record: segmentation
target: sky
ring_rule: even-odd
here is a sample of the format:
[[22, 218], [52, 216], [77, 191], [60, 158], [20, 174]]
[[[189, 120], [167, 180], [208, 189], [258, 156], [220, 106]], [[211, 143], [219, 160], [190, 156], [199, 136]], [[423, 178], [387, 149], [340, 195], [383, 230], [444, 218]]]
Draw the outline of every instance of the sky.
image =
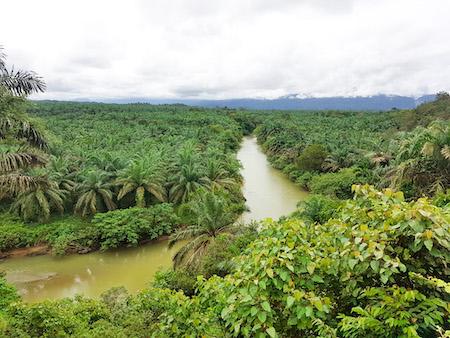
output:
[[32, 96], [41, 99], [71, 99], [158, 98], [177, 99], [273, 98], [290, 94], [319, 97], [330, 96], [362, 96], [385, 94], [417, 96], [450, 89], [450, 0], [146, 0], [26, 0], [1, 0], [0, 43], [7, 52], [9, 65], [36, 71], [47, 83], [47, 93]]

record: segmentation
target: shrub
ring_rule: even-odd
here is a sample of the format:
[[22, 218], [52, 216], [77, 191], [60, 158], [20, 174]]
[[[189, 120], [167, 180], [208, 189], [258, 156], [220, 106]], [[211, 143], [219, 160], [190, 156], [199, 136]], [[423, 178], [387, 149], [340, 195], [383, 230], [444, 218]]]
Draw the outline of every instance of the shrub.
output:
[[147, 240], [153, 240], [163, 235], [170, 233], [178, 222], [178, 219], [171, 204], [167, 204], [163, 203], [146, 208], [134, 208], [119, 210], [96, 214], [92, 221], [99, 233], [99, 240], [102, 249], [116, 248], [123, 246], [135, 246], [140, 242]]
[[185, 269], [179, 269], [175, 270], [158, 271], [155, 275], [153, 283], [151, 284], [155, 287], [160, 288], [166, 288], [177, 291], [182, 291], [186, 295], [191, 296], [195, 293], [196, 283], [196, 276], [192, 272]]
[[322, 145], [318, 144], [311, 144], [306, 147], [297, 159], [296, 164], [297, 162], [297, 166], [300, 170], [309, 171], [320, 171], [323, 163], [328, 154], [326, 150]]
[[304, 172], [304, 173], [298, 176], [295, 182], [296, 182], [297, 186], [298, 184], [301, 188], [305, 189], [310, 190], [310, 185], [312, 178], [318, 175], [311, 172]]
[[7, 283], [4, 277], [3, 273], [0, 273], [0, 314], [5, 311], [6, 307], [10, 304], [19, 300], [20, 298], [15, 288]]
[[336, 215], [341, 204], [340, 201], [333, 198], [321, 195], [310, 195], [306, 200], [298, 202], [297, 209], [290, 217], [295, 217], [312, 222], [316, 222], [323, 223], [327, 221]]
[[328, 173], [321, 175], [314, 176], [311, 181], [310, 186], [311, 192], [318, 194], [334, 196], [342, 199], [351, 198], [352, 196], [351, 188], [354, 183], [357, 183], [357, 176], [354, 171], [354, 170], [350, 168], [345, 168], [336, 173]]
[[298, 219], [290, 219], [280, 222], [268, 222], [264, 225], [260, 235], [237, 261], [236, 273], [224, 279], [212, 279], [200, 287], [200, 298], [203, 291], [210, 296], [214, 284], [217, 291], [215, 305], [207, 304], [217, 308], [228, 327], [235, 335], [250, 336], [267, 335], [271, 336], [374, 337], [436, 337], [439, 329], [449, 329], [449, 316], [448, 299], [450, 284], [445, 282], [448, 278], [450, 227], [450, 215], [423, 198], [409, 203], [404, 201], [402, 193], [395, 193], [389, 189], [379, 192], [367, 186], [356, 186], [356, 199], [347, 201], [337, 216], [325, 223], [306, 224]]

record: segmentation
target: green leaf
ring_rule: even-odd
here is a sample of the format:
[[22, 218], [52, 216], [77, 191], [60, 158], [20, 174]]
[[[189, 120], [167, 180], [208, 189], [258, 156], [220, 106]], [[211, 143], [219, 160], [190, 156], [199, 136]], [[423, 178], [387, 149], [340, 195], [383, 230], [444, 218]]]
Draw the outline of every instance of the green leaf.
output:
[[314, 262], [310, 262], [310, 264], [309, 262], [307, 266], [307, 270], [311, 276], [314, 272], [316, 266]]
[[353, 270], [353, 269], [357, 263], [359, 261], [355, 259], [349, 259], [348, 262], [348, 264], [351, 270]]
[[375, 261], [371, 261], [370, 264], [370, 265], [373, 270], [373, 271], [378, 272], [379, 268], [379, 263], [380, 265], [379, 261], [373, 260]]
[[267, 275], [271, 278], [273, 278], [274, 274], [273, 275], [273, 270], [270, 268], [266, 269], [266, 271]]
[[266, 331], [269, 335], [269, 336], [273, 338], [276, 337], [277, 337], [276, 331], [275, 331], [274, 327], [270, 327], [266, 329]]
[[426, 248], [427, 248], [430, 252], [433, 246], [433, 244], [432, 240], [428, 239], [424, 241], [424, 244]]
[[264, 323], [266, 320], [267, 316], [266, 312], [260, 311], [257, 316], [259, 321], [262, 323]]
[[251, 309], [251, 316], [255, 316], [258, 312], [258, 309], [257, 308], [253, 306]]
[[263, 309], [267, 312], [270, 312], [271, 310], [270, 304], [266, 301], [264, 301], [261, 305]]
[[292, 306], [295, 300], [294, 297], [290, 296], [288, 296], [287, 299], [287, 306], [288, 308]]

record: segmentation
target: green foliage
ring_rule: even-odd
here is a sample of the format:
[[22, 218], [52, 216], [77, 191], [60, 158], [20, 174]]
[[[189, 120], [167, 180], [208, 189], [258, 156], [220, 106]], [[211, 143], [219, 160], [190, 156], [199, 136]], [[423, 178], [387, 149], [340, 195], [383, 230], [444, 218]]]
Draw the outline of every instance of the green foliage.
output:
[[[267, 221], [260, 225], [258, 234], [243, 236], [242, 245], [235, 243], [237, 249], [247, 246], [242, 255], [235, 257], [231, 273], [224, 277], [213, 276], [208, 279], [198, 277], [195, 293], [188, 272], [181, 270], [159, 274], [156, 284], [162, 288], [149, 288], [132, 297], [121, 289], [114, 289], [103, 295], [100, 301], [79, 298], [36, 304], [13, 303], [6, 308], [3, 330], [5, 336], [67, 336], [94, 337], [109, 334], [113, 337], [171, 337], [175, 336], [240, 337], [428, 337], [445, 336], [449, 329], [450, 310], [448, 300], [450, 296], [449, 272], [450, 216], [448, 210], [434, 205], [426, 198], [405, 202], [402, 193], [386, 189], [382, 193], [369, 186], [354, 186], [355, 199], [345, 201], [333, 218], [325, 222], [306, 223], [300, 219], [293, 217], [277, 222]], [[234, 237], [222, 235], [214, 244], [218, 249]], [[176, 290], [186, 290], [191, 297]]]
[[99, 241], [102, 249], [106, 249], [115, 248], [123, 246], [135, 246], [144, 241], [153, 240], [163, 235], [171, 233], [174, 228], [178, 223], [178, 219], [171, 204], [164, 203], [145, 208], [134, 208], [119, 210], [96, 214], [92, 221], [93, 225], [98, 231]]
[[[0, 273], [0, 319], [1, 321], [1, 316], [9, 305], [20, 300], [20, 297], [17, 292], [16, 289], [7, 283], [2, 273]], [[1, 331], [1, 324], [0, 326], [0, 333]]]
[[194, 295], [196, 287], [196, 279], [193, 271], [189, 271], [181, 268], [182, 269], [173, 270], [159, 271], [155, 274], [154, 279], [152, 286], [159, 288], [165, 288], [178, 291], [183, 291], [184, 295], [190, 296]]
[[311, 181], [309, 185], [312, 193], [316, 194], [320, 194], [334, 196], [343, 199], [350, 198], [352, 195], [351, 189], [352, 185], [358, 181], [357, 176], [352, 168], [347, 168], [335, 173], [327, 173], [322, 175], [314, 176]]
[[189, 240], [173, 257], [174, 267], [182, 265], [193, 266], [197, 264], [200, 258], [204, 255], [208, 248], [216, 239], [220, 235], [224, 233], [233, 233], [237, 231], [237, 227], [234, 223], [239, 214], [233, 213], [232, 207], [226, 198], [227, 194], [225, 191], [215, 192], [204, 190], [198, 190], [191, 202], [185, 205], [182, 212], [189, 215], [192, 219], [191, 225], [179, 228], [175, 232], [169, 239], [169, 246], [173, 246], [177, 242]]
[[341, 202], [338, 200], [322, 195], [310, 195], [306, 200], [298, 202], [297, 209], [291, 216], [292, 217], [299, 218], [303, 220], [307, 220], [313, 222], [325, 223], [327, 221], [337, 215]]
[[309, 171], [321, 171], [323, 163], [327, 156], [327, 151], [322, 145], [318, 144], [311, 144], [306, 147], [302, 152], [298, 158], [296, 162], [297, 162], [297, 166], [300, 170]]
[[[224, 279], [219, 288], [224, 291], [225, 306], [220, 313], [230, 330], [245, 336], [309, 336], [327, 332], [325, 336], [336, 335], [357, 337], [370, 335], [377, 336], [379, 332], [388, 337], [396, 337], [417, 331], [421, 335], [435, 334], [438, 327], [446, 327], [449, 314], [447, 299], [449, 289], [444, 280], [448, 280], [448, 260], [450, 215], [423, 199], [408, 203], [403, 200], [402, 194], [386, 190], [383, 194], [367, 186], [355, 187], [357, 198], [353, 201], [347, 201], [338, 216], [322, 225], [318, 223], [307, 225], [296, 219], [289, 219], [280, 223], [267, 223], [260, 234], [260, 238], [251, 244], [243, 257], [239, 258], [235, 274]], [[432, 278], [440, 287], [428, 286], [420, 280], [421, 276]], [[361, 318], [353, 317], [356, 312]], [[382, 331], [384, 326], [391, 329]]]

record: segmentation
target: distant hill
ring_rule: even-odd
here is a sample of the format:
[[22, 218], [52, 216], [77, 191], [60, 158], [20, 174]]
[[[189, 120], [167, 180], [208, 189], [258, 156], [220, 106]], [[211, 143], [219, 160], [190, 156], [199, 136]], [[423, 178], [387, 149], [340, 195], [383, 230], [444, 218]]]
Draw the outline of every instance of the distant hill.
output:
[[[195, 106], [208, 107], [221, 107], [270, 110], [366, 110], [373, 111], [390, 110], [394, 108], [401, 109], [413, 109], [423, 103], [435, 100], [435, 95], [427, 95], [417, 98], [405, 96], [389, 95], [381, 95], [362, 97], [328, 97], [316, 98], [312, 97], [302, 98], [294, 94], [274, 99], [254, 99], [248, 98], [217, 100], [179, 99], [156, 99], [142, 98], [116, 99], [92, 100], [93, 101], [109, 103], [136, 103], [171, 104], [178, 103]], [[84, 101], [91, 101], [85, 99]]]

